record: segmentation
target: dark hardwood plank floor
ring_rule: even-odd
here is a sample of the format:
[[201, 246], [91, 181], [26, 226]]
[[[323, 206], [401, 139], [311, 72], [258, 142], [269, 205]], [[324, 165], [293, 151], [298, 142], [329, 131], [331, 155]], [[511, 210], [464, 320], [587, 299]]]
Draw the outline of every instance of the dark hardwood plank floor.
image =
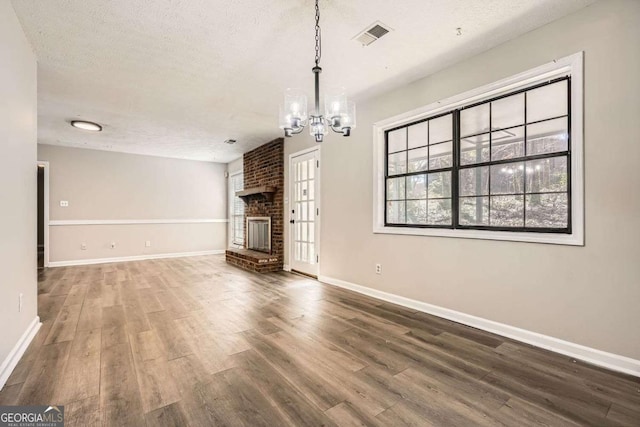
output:
[[39, 274], [39, 311], [43, 326], [0, 393], [0, 404], [65, 404], [68, 426], [224, 426], [502, 426], [640, 426], [640, 379], [615, 373], [495, 335], [287, 273], [252, 274], [227, 265], [223, 255], [48, 269]]

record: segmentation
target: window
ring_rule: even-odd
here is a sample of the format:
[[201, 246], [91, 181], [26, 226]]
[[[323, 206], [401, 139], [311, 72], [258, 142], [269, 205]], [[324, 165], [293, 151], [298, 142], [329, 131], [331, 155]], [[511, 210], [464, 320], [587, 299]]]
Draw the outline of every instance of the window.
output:
[[460, 101], [452, 100], [441, 102], [423, 112], [376, 126], [374, 131], [378, 138], [376, 172], [376, 222], [373, 231], [400, 234], [417, 234], [574, 244], [582, 244], [582, 234], [581, 81], [581, 55], [564, 59], [524, 74], [459, 97]]
[[242, 171], [232, 175], [229, 177], [229, 191], [230, 221], [230, 244], [244, 246], [244, 210], [245, 204], [243, 200], [235, 195], [236, 192], [244, 189], [244, 179]]

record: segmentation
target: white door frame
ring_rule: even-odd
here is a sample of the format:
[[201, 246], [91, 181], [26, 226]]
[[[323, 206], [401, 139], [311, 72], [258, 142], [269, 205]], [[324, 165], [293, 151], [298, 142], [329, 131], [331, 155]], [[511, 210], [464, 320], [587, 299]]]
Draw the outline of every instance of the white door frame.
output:
[[[289, 222], [291, 218], [291, 209], [294, 197], [294, 181], [292, 172], [293, 158], [316, 151], [318, 160], [321, 161], [321, 147], [320, 145], [298, 151], [289, 155], [288, 162], [288, 180], [287, 185], [289, 190], [287, 207], [285, 220], [289, 227], [287, 247], [288, 259], [288, 270], [291, 270], [293, 258], [292, 243], [294, 239], [294, 231]], [[315, 180], [317, 183], [316, 193], [315, 195], [316, 199], [315, 204], [320, 214], [316, 216], [316, 220], [314, 221], [317, 225], [316, 232], [316, 253], [318, 256], [317, 269], [318, 273], [317, 276], [320, 277], [321, 265], [322, 260], [321, 253], [321, 222], [320, 220], [322, 211], [321, 206], [321, 167], [318, 167]]]
[[43, 217], [44, 235], [44, 267], [49, 267], [49, 207], [49, 172], [50, 166], [48, 161], [37, 161], [37, 166], [44, 166], [44, 181], [43, 185], [44, 193], [44, 213]]
[[227, 189], [228, 195], [227, 202], [228, 206], [227, 213], [228, 222], [227, 233], [228, 238], [227, 241], [227, 247], [230, 248], [244, 247], [244, 244], [240, 245], [233, 242], [233, 227], [234, 229], [233, 218], [234, 200], [235, 194], [233, 189], [231, 186], [232, 182], [232, 178], [236, 176], [244, 173], [244, 169], [229, 173], [227, 178]]

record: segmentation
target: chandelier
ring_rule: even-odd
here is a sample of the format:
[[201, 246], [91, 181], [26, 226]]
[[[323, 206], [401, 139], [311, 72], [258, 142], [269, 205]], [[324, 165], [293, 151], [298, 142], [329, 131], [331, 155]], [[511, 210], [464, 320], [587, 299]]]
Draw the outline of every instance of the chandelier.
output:
[[321, 39], [320, 16], [318, 0], [315, 1], [315, 65], [312, 69], [315, 80], [315, 107], [312, 114], [307, 114], [307, 97], [300, 89], [286, 89], [284, 97], [284, 106], [280, 105], [279, 126], [283, 130], [286, 137], [301, 133], [306, 125], [309, 124], [310, 134], [315, 137], [315, 142], [322, 142], [324, 135], [328, 132], [328, 128], [347, 137], [351, 135], [351, 130], [356, 127], [355, 104], [347, 100], [344, 88], [335, 89], [324, 96], [325, 106], [325, 115], [321, 115], [320, 104], [320, 87], [319, 76], [322, 71], [320, 66], [321, 52]]

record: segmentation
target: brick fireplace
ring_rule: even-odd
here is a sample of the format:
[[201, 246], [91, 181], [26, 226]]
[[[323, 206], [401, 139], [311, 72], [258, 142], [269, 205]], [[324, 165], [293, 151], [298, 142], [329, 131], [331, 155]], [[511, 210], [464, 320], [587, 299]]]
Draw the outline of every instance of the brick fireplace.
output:
[[[284, 225], [284, 138], [278, 138], [243, 155], [244, 190], [239, 194], [245, 202], [245, 249], [227, 249], [226, 254], [226, 262], [251, 271], [261, 272], [281, 271], [283, 267], [284, 245], [283, 235]], [[256, 251], [247, 249], [247, 218], [270, 218], [270, 251]]]

